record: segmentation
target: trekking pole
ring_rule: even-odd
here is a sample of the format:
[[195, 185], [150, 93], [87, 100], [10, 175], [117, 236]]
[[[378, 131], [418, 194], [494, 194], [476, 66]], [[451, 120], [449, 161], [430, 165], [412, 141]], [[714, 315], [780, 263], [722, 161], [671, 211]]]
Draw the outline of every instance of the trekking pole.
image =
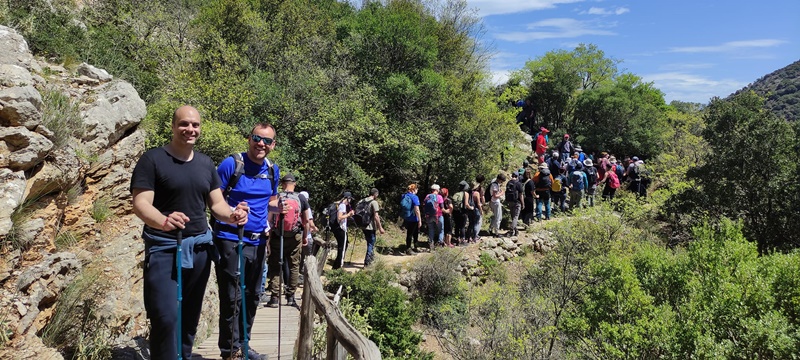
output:
[[182, 230], [178, 228], [177, 235], [176, 260], [177, 299], [177, 312], [176, 335], [177, 359], [182, 360], [182, 267], [181, 263], [182, 251], [182, 239], [183, 237]]
[[243, 225], [238, 225], [238, 261], [239, 283], [239, 288], [241, 300], [241, 308], [242, 324], [243, 326], [240, 338], [242, 340], [243, 348], [243, 359], [247, 360], [248, 356], [248, 336], [247, 329], [248, 325], [247, 320], [247, 316], [245, 296], [245, 279], [244, 268], [243, 245], [244, 229]]
[[[284, 216], [285, 216], [282, 212], [279, 218], [280, 236], [280, 242], [279, 249], [280, 247], [279, 260], [279, 292], [278, 307], [279, 311], [278, 324], [278, 359], [282, 358], [281, 357], [281, 334], [282, 312], [282, 308], [280, 298], [280, 293], [283, 289], [283, 266], [284, 258], [283, 260], [284, 248]], [[284, 202], [282, 196], [278, 201]]]

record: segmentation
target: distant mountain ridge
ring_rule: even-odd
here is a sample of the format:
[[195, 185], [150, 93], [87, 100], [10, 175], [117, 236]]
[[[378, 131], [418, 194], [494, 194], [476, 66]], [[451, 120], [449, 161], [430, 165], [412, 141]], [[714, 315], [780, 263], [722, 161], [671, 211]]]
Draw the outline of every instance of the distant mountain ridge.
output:
[[790, 65], [764, 76], [742, 89], [737, 91], [737, 94], [743, 91], [752, 90], [761, 96], [766, 98], [765, 107], [778, 115], [790, 121], [797, 121], [800, 117], [800, 59]]

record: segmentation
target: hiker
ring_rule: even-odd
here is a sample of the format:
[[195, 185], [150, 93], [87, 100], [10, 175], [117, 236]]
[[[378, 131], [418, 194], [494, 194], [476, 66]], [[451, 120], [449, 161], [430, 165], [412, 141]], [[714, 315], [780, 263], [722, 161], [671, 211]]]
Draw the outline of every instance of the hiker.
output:
[[551, 174], [558, 174], [562, 165], [566, 160], [568, 156], [559, 156], [559, 152], [554, 150], [551, 157], [547, 161], [546, 163], [548, 167]]
[[553, 180], [550, 193], [552, 202], [555, 207], [555, 209], [562, 213], [566, 212], [567, 208], [566, 198], [567, 196], [567, 191], [569, 183], [568, 177], [566, 174], [566, 168], [560, 168]]
[[420, 212], [420, 202], [417, 195], [418, 189], [416, 184], [410, 184], [407, 188], [407, 192], [402, 197], [401, 202], [401, 206], [403, 213], [403, 226], [406, 230], [406, 255], [415, 255], [418, 251], [417, 246], [419, 231], [422, 225], [422, 220]]
[[444, 245], [448, 247], [454, 247], [451, 242], [453, 231], [452, 227], [453, 209], [454, 211], [453, 201], [449, 197], [449, 190], [446, 188], [441, 188], [441, 195], [443, 199], [443, 204], [442, 208], [443, 218]]
[[347, 219], [351, 217], [355, 214], [354, 210], [350, 207], [350, 203], [352, 200], [352, 194], [348, 191], [344, 191], [337, 204], [336, 217], [337, 221], [333, 222], [331, 227], [337, 242], [337, 256], [332, 268], [334, 269], [338, 269], [343, 266], [344, 260], [344, 253], [346, 249], [347, 241]]
[[[220, 189], [221, 183], [213, 161], [206, 155], [192, 149], [201, 133], [201, 117], [198, 111], [190, 106], [182, 106], [174, 112], [171, 124], [172, 137], [169, 144], [146, 151], [139, 159], [132, 174], [130, 188], [134, 213], [144, 222], [142, 235], [145, 245], [143, 268], [143, 300], [150, 324], [149, 335], [151, 359], [174, 359], [177, 353], [188, 359], [191, 355], [214, 251], [212, 234], [208, 227], [206, 212], [207, 203], [213, 217], [233, 226], [245, 226], [248, 219], [248, 204], [239, 204], [233, 209], [226, 203]], [[182, 283], [181, 289], [182, 311], [178, 315], [176, 258], [178, 232], [183, 236], [181, 250], [182, 256], [180, 264]], [[176, 335], [178, 319], [181, 319], [181, 343], [179, 352]]]
[[437, 244], [441, 246], [444, 246], [443, 221], [442, 206], [444, 201], [439, 194], [440, 190], [440, 186], [434, 183], [431, 187], [431, 193], [426, 196], [423, 205], [428, 230], [429, 240], [429, 246], [432, 251]]
[[[277, 165], [271, 163], [267, 158], [275, 146], [275, 129], [268, 123], [259, 123], [253, 127], [248, 138], [248, 147], [246, 152], [241, 154], [241, 173], [237, 173], [237, 159], [233, 156], [224, 159], [216, 169], [221, 181], [221, 188], [229, 206], [234, 206], [241, 202], [246, 202], [249, 207], [248, 222], [244, 228], [242, 254], [243, 264], [239, 265], [238, 232], [237, 227], [218, 221], [214, 224], [214, 243], [219, 254], [219, 262], [215, 265], [220, 304], [218, 345], [220, 350], [220, 356], [225, 359], [235, 356], [245, 342], [241, 334], [251, 334], [253, 321], [260, 301], [262, 276], [266, 251], [269, 202], [278, 205], [278, 189], [279, 169]], [[244, 271], [244, 294], [248, 328], [242, 329], [240, 271]], [[264, 357], [249, 347], [248, 358], [259, 359]], [[277, 212], [279, 208], [273, 208], [273, 213]]]
[[524, 206], [524, 189], [522, 184], [519, 180], [519, 174], [516, 172], [512, 172], [510, 181], [506, 185], [505, 195], [511, 218], [510, 225], [510, 229], [507, 235], [510, 236], [514, 236], [518, 235], [517, 223], [521, 211]]
[[624, 169], [622, 165], [618, 163], [618, 162], [614, 156], [610, 156], [609, 161], [612, 166], [612, 168], [616, 175], [620, 183], [622, 183], [624, 178]]
[[551, 214], [551, 206], [550, 202], [551, 198], [551, 192], [554, 179], [548, 167], [544, 165], [540, 165], [539, 170], [536, 175], [534, 175], [533, 181], [535, 189], [534, 196], [536, 200], [536, 217], [537, 221], [542, 221], [542, 205], [544, 205], [545, 211], [544, 220], [550, 220]]
[[618, 177], [616, 171], [613, 170], [615, 160], [612, 160], [606, 167], [605, 177], [600, 181], [605, 184], [602, 194], [603, 200], [613, 200], [613, 198], [617, 189], [621, 185]]
[[474, 209], [469, 218], [468, 232], [468, 236], [471, 242], [478, 242], [480, 239], [480, 232], [483, 221], [483, 209], [486, 200], [484, 196], [482, 185], [485, 180], [484, 176], [480, 174], [476, 176], [472, 189], [472, 196], [474, 207]]
[[631, 181], [629, 186], [629, 190], [637, 194], [637, 198], [638, 197], [646, 196], [646, 190], [647, 186], [645, 178], [645, 170], [644, 161], [639, 159], [638, 157], [634, 157], [633, 161], [629, 167], [627, 172], [627, 176]]
[[455, 237], [459, 245], [465, 245], [469, 239], [467, 227], [469, 223], [468, 220], [470, 216], [474, 213], [474, 202], [470, 186], [466, 181], [462, 180], [459, 184], [459, 191], [454, 194], [453, 197], [454, 211], [453, 216], [455, 224]]
[[504, 193], [501, 189], [500, 185], [506, 181], [506, 177], [503, 173], [499, 173], [494, 181], [490, 184], [490, 188], [489, 190], [491, 195], [490, 206], [493, 213], [493, 217], [490, 226], [489, 231], [493, 236], [498, 237], [500, 236], [500, 226], [502, 218], [502, 205]]
[[368, 197], [361, 200], [363, 202], [367, 203], [369, 207], [368, 212], [370, 220], [362, 230], [365, 237], [367, 248], [364, 263], [364, 267], [366, 267], [373, 263], [374, 259], [374, 248], [376, 241], [376, 231], [381, 234], [385, 234], [385, 231], [382, 225], [381, 219], [379, 214], [380, 206], [377, 200], [379, 193], [378, 189], [372, 188]]
[[602, 179], [605, 178], [605, 172], [607, 167], [610, 163], [610, 155], [606, 152], [601, 152], [600, 155], [597, 166], [598, 174], [598, 179]]
[[598, 172], [593, 163], [592, 159], [586, 159], [583, 161], [584, 167], [583, 171], [587, 181], [587, 186], [585, 190], [585, 196], [586, 204], [590, 207], [594, 207], [594, 197], [597, 186]]
[[578, 167], [569, 174], [569, 194], [570, 208], [574, 210], [582, 206], [582, 199], [588, 186], [586, 174], [582, 170], [582, 164]]
[[[556, 148], [561, 155], [560, 161], [566, 161], [569, 157], [575, 150], [574, 146], [570, 140], [570, 134], [564, 134], [563, 140], [558, 144]], [[551, 168], [551, 174], [553, 173]]]
[[298, 306], [294, 295], [299, 283], [300, 260], [302, 248], [308, 244], [308, 233], [309, 229], [308, 212], [310, 208], [308, 201], [305, 197], [295, 192], [296, 180], [292, 174], [288, 174], [281, 178], [282, 191], [278, 194], [282, 210], [282, 214], [271, 214], [271, 229], [269, 242], [270, 254], [268, 258], [268, 267], [269, 289], [271, 297], [267, 305], [269, 307], [279, 307], [280, 295], [281, 272], [280, 263], [282, 258], [284, 264], [288, 264], [288, 277], [289, 281], [285, 283], [285, 290], [286, 306]]
[[578, 161], [582, 162], [586, 159], [586, 155], [583, 151], [581, 147], [582, 146], [577, 145], [574, 149], [574, 153], [577, 153], [578, 156], [577, 157]]
[[529, 226], [534, 214], [535, 200], [535, 182], [532, 180], [534, 176], [530, 168], [526, 168], [523, 174], [523, 182], [524, 202], [524, 206], [521, 214], [523, 223]]
[[542, 126], [538, 135], [535, 140], [536, 144], [535, 151], [538, 157], [538, 164], [544, 163], [544, 155], [547, 151], [547, 135], [550, 131]]

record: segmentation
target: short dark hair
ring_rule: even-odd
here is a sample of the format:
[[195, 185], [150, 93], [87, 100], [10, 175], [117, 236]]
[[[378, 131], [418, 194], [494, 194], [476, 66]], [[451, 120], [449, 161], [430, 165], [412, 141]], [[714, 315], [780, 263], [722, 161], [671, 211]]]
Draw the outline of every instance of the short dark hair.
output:
[[478, 174], [475, 179], [476, 182], [478, 183], [482, 183], [486, 180], [485, 179], [484, 175], [480, 174]]
[[255, 124], [254, 125], [248, 135], [252, 135], [257, 128], [272, 128], [273, 132], [276, 132], [274, 126], [267, 122], [259, 122]]
[[505, 174], [501, 173], [500, 172], [497, 176], [497, 180], [498, 179], [502, 181], [506, 181], [507, 178], [506, 178]]
[[370, 191], [370, 196], [377, 196], [379, 192], [377, 188], [372, 188]]

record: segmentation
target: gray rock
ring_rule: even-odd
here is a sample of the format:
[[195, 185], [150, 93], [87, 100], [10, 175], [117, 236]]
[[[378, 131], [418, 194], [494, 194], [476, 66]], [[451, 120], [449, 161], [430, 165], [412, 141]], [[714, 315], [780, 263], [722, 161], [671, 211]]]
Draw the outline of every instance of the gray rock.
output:
[[17, 241], [24, 244], [29, 244], [33, 243], [35, 239], [44, 229], [45, 223], [43, 219], [39, 218], [33, 219], [27, 219], [20, 225], [18, 235], [20, 237]]
[[108, 199], [110, 208], [115, 209], [127, 209], [131, 206], [130, 197], [130, 178], [136, 163], [144, 150], [145, 134], [143, 129], [137, 129], [136, 131], [121, 140], [116, 144], [99, 156], [98, 160], [92, 165], [88, 172], [92, 178], [97, 179], [97, 186], [98, 192], [102, 193]]
[[97, 153], [115, 143], [130, 129], [138, 124], [146, 114], [146, 106], [131, 84], [124, 82], [115, 82], [104, 85], [98, 89], [96, 101], [81, 113], [87, 129], [83, 138], [91, 153]]
[[11, 216], [14, 211], [21, 203], [25, 188], [25, 178], [23, 170], [15, 172], [6, 168], [0, 168], [0, 236], [6, 236], [13, 225], [11, 220]]
[[100, 69], [86, 63], [81, 63], [77, 70], [78, 74], [85, 76], [89, 78], [98, 80], [101, 82], [107, 82], [112, 80], [114, 78], [106, 70]]
[[29, 307], [26, 315], [21, 318], [16, 329], [18, 334], [26, 334], [31, 329], [31, 325], [42, 309], [52, 306], [59, 293], [77, 276], [81, 268], [81, 264], [73, 253], [63, 252], [49, 255], [39, 264], [25, 268], [18, 278], [17, 283], [17, 288], [20, 294], [26, 299], [24, 303]]
[[502, 239], [499, 245], [502, 249], [509, 251], [517, 249], [518, 247], [516, 243], [510, 239]]
[[72, 79], [72, 84], [91, 86], [97, 86], [101, 84], [99, 80], [85, 76], [80, 76], [80, 77]]
[[0, 110], [0, 125], [7, 126], [23, 126], [29, 129], [33, 129], [41, 123], [42, 119], [42, 99], [40, 93], [31, 85], [26, 86], [19, 86], [2, 89], [0, 91], [0, 104], [2, 107]]
[[34, 80], [30, 72], [21, 66], [9, 64], [0, 64], [0, 86], [9, 87], [34, 85]]
[[[0, 141], [6, 144], [0, 147], [0, 162], [3, 162], [3, 157], [7, 156], [7, 166], [13, 170], [27, 170], [41, 162], [43, 159], [53, 147], [53, 143], [45, 137], [24, 127], [6, 127], [0, 128]], [[3, 151], [8, 151], [8, 154], [4, 154]]]
[[23, 37], [13, 29], [5, 26], [0, 25], [0, 50], [0, 64], [5, 64], [16, 65], [32, 71], [37, 71], [38, 65], [29, 51], [27, 43]]
[[497, 242], [495, 239], [489, 238], [491, 239], [487, 239], [481, 244], [486, 248], [493, 248], [497, 247]]

